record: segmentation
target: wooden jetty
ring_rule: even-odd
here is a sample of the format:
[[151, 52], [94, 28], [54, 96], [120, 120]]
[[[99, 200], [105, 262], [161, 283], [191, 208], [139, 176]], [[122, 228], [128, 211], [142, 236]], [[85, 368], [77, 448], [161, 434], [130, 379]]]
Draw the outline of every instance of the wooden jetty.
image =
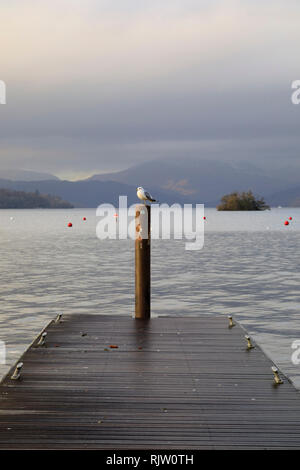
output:
[[195, 317], [159, 317], [149, 320], [133, 319], [122, 316], [82, 315], [62, 316], [62, 321], [49, 323], [44, 345], [38, 346], [39, 338], [30, 346], [21, 359], [23, 363], [20, 380], [11, 380], [14, 367], [0, 384], [0, 449], [248, 449], [285, 449], [300, 448], [300, 394], [282, 374], [283, 384], [276, 386], [271, 368], [273, 364], [256, 344], [254, 349], [246, 349], [245, 332], [239, 325], [228, 329], [228, 319], [223, 316], [202, 315]]

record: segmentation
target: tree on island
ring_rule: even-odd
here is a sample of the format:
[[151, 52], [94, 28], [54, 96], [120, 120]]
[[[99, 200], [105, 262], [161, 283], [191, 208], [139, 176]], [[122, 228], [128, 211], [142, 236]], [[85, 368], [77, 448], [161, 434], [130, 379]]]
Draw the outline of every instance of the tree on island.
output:
[[247, 192], [234, 192], [230, 194], [222, 196], [221, 203], [217, 207], [217, 211], [258, 211], [270, 209], [270, 207], [265, 203], [264, 198], [260, 197], [260, 198], [254, 196], [251, 190]]

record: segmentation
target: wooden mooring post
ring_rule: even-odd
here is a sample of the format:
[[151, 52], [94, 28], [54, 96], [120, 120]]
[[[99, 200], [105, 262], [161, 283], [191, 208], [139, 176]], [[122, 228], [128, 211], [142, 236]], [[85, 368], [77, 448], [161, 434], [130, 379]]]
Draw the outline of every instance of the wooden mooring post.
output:
[[151, 223], [151, 207], [144, 204], [136, 204], [135, 221], [136, 232], [135, 245], [135, 318], [140, 319], [149, 319], [151, 314], [151, 235], [150, 227]]

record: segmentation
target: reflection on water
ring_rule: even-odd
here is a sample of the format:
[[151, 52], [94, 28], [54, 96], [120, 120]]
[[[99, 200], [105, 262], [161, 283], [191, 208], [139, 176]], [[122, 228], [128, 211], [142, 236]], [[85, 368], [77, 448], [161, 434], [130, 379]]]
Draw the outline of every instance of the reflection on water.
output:
[[[219, 213], [212, 209], [205, 209], [205, 247], [200, 251], [185, 251], [185, 240], [152, 240], [152, 311], [157, 314], [184, 315], [211, 314], [231, 314], [243, 324], [247, 330], [281, 369], [292, 378], [295, 384], [300, 388], [300, 366], [291, 364], [292, 342], [300, 337], [300, 319], [298, 261], [300, 245], [300, 209], [280, 209], [259, 213]], [[134, 306], [134, 249], [132, 240], [119, 240], [101, 241], [95, 237], [96, 221], [95, 210], [76, 210], [31, 210], [0, 211], [0, 281], [1, 323], [0, 340], [5, 341], [7, 348], [7, 364], [11, 365], [46, 323], [58, 313], [84, 313], [133, 315]], [[288, 216], [294, 216], [291, 225], [287, 227], [282, 224]], [[0, 375], [8, 368], [0, 365]], [[70, 220], [73, 224], [73, 229], [66, 226]]]

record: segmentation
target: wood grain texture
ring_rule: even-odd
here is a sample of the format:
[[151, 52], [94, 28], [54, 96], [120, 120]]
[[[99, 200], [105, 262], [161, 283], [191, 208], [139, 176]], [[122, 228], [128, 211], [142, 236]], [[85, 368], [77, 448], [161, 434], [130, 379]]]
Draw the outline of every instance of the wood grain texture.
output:
[[227, 317], [206, 315], [195, 317], [162, 317], [145, 320], [116, 316], [86, 315], [64, 316], [62, 322], [48, 325], [46, 347], [36, 347], [35, 341], [21, 359], [24, 363], [21, 381], [12, 381], [9, 373], [0, 386], [0, 449], [7, 449], [247, 449], [285, 449], [300, 448], [300, 394], [281, 373], [285, 383], [277, 386], [273, 383], [272, 364], [256, 344], [256, 348], [247, 352], [243, 329], [238, 325], [229, 330]]

